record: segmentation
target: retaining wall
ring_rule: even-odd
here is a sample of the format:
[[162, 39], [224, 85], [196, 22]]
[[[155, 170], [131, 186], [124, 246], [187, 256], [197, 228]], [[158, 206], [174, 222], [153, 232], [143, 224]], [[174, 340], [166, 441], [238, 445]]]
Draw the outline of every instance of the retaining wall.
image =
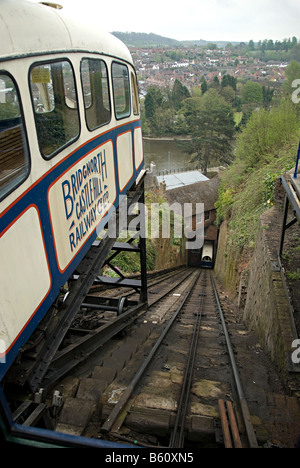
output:
[[244, 311], [244, 319], [251, 329], [254, 329], [259, 337], [261, 343], [268, 352], [271, 358], [277, 365], [280, 371], [286, 375], [293, 367], [291, 362], [292, 348], [292, 343], [295, 338], [295, 332], [290, 301], [286, 290], [283, 275], [278, 260], [279, 235], [282, 219], [282, 212], [276, 207], [273, 208], [261, 216], [257, 237], [256, 245], [250, 270], [247, 292]]
[[230, 229], [227, 223], [223, 223], [220, 230], [219, 245], [215, 269], [215, 273], [226, 289], [237, 302], [247, 326], [257, 334], [260, 342], [280, 371], [284, 382], [288, 382], [291, 389], [291, 372], [300, 372], [293, 364], [291, 358], [293, 352], [292, 343], [297, 337], [294, 324], [292, 308], [283, 273], [278, 262], [278, 252], [283, 215], [278, 198], [279, 203], [261, 216], [257, 236], [255, 247], [252, 258], [244, 258], [230, 247]]

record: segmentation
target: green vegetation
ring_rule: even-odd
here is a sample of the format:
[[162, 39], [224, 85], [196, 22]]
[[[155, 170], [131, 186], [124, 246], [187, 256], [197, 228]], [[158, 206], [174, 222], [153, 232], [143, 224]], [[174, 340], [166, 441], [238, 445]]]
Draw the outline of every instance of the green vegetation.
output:
[[[175, 237], [175, 219], [173, 214], [171, 212], [170, 221], [170, 238], [162, 239], [161, 235], [157, 238], [151, 239], [151, 224], [150, 220], [152, 204], [157, 204], [159, 207], [160, 233], [162, 228], [162, 220], [168, 205], [166, 201], [161, 194], [154, 191], [150, 191], [146, 193], [145, 202], [149, 217], [148, 230], [148, 236], [146, 240], [146, 250], [147, 254], [146, 261], [147, 271], [151, 271], [158, 269], [175, 265], [178, 258], [183, 257], [184, 259], [185, 239], [183, 234], [182, 238]], [[118, 269], [125, 275], [127, 274], [140, 273], [140, 253], [132, 253], [122, 252], [112, 260], [111, 264]], [[160, 258], [162, 251], [166, 251], [168, 258], [168, 265], [165, 264], [161, 265]], [[106, 268], [104, 273], [115, 278], [119, 275], [110, 268]], [[179, 221], [183, 222], [180, 217]]]
[[[274, 60], [300, 60], [300, 46], [296, 37], [288, 38], [281, 41], [269, 39], [260, 40], [257, 44], [252, 39], [248, 43], [242, 42], [233, 42], [227, 43], [224, 41], [217, 41], [213, 43], [203, 40], [183, 41], [179, 41], [152, 33], [122, 32], [112, 32], [112, 34], [124, 42], [129, 47], [151, 48], [154, 47], [171, 47], [175, 48], [184, 47], [188, 50], [192, 48], [207, 50], [205, 49], [216, 50], [219, 48], [224, 48], [232, 50], [236, 57], [242, 54], [255, 58], [259, 58], [265, 61]], [[174, 55], [178, 51], [174, 50], [171, 55], [166, 55], [171, 58], [176, 57], [175, 60], [177, 60], [178, 55]], [[166, 51], [165, 54], [171, 54]]]
[[[251, 119], [253, 112], [258, 109], [264, 109], [259, 115], [265, 123], [273, 100], [274, 90], [255, 82], [248, 81], [243, 84], [226, 72], [220, 79], [216, 75], [211, 83], [207, 83], [203, 75], [200, 87], [194, 88], [192, 94], [177, 78], [172, 89], [162, 89], [156, 86], [150, 86], [145, 99], [142, 103], [142, 125], [144, 135], [158, 136], [169, 135], [188, 135], [192, 138], [188, 141], [180, 142], [183, 151], [191, 155], [191, 163], [198, 163], [205, 174], [208, 167], [214, 165], [226, 165], [231, 163], [233, 159], [233, 149], [238, 132], [242, 131], [250, 118], [248, 130], [250, 140], [254, 131], [252, 127], [256, 125], [261, 127], [261, 135], [256, 135], [259, 141], [253, 141], [249, 157], [256, 157], [251, 153], [256, 151], [260, 154], [262, 148], [259, 146], [270, 143], [265, 142], [264, 128], [259, 121]], [[287, 119], [285, 128], [283, 129], [284, 137], [288, 139], [295, 126], [295, 122]], [[297, 68], [292, 73], [291, 78], [296, 74]], [[275, 117], [272, 126], [277, 126]], [[281, 139], [281, 133], [277, 132], [278, 138]], [[247, 137], [244, 144], [248, 145]], [[275, 148], [278, 141], [274, 141]]]
[[232, 152], [232, 148], [231, 144], [235, 130], [232, 107], [226, 101], [215, 89], [210, 89], [201, 100], [194, 101], [197, 105], [191, 115], [188, 111], [183, 111], [184, 116], [189, 123], [191, 137], [190, 141], [184, 142], [186, 151], [192, 156], [191, 162], [197, 162], [206, 176], [209, 165], [216, 163], [225, 164], [231, 162]]
[[118, 38], [122, 41], [129, 47], [151, 47], [166, 46], [170, 47], [179, 46], [181, 43], [176, 40], [164, 37], [153, 33], [147, 34], [148, 33], [126, 32], [127, 33], [121, 32], [113, 32], [112, 34]]
[[155, 133], [155, 127], [161, 131], [166, 130], [166, 126], [160, 118], [164, 109], [169, 111], [169, 131], [189, 135], [191, 140], [180, 143], [185, 151], [191, 155], [191, 161], [198, 162], [205, 173], [209, 164], [232, 164], [223, 176], [217, 205], [217, 221], [219, 225], [224, 219], [229, 222], [231, 244], [236, 253], [254, 247], [259, 219], [262, 213], [274, 205], [275, 199], [274, 191], [276, 180], [279, 176], [294, 166], [300, 137], [300, 107], [292, 102], [292, 93], [296, 91], [293, 82], [300, 77], [300, 63], [293, 60], [286, 70], [286, 82], [278, 94], [283, 96], [273, 102], [274, 90], [251, 81], [242, 84], [230, 75], [223, 75], [220, 81], [217, 76], [209, 85], [202, 77], [202, 85], [193, 91], [191, 96], [186, 98], [188, 91], [177, 81], [173, 91], [166, 94], [158, 88], [151, 88], [145, 100], [145, 114], [148, 125]]
[[299, 281], [300, 279], [300, 269], [298, 268], [297, 270], [293, 272], [287, 271], [287, 278], [290, 280], [295, 281]]
[[[124, 274], [140, 273], [140, 262], [139, 253], [132, 253], [122, 252], [111, 262], [113, 266], [118, 268]], [[153, 271], [155, 268], [155, 261], [157, 253], [155, 246], [150, 239], [146, 239], [147, 258], [146, 263], [147, 267], [147, 271]], [[106, 270], [106, 273], [113, 277], [117, 277], [117, 274], [111, 270]]]
[[216, 205], [218, 222], [228, 220], [231, 231], [230, 241], [233, 248], [240, 251], [254, 247], [260, 215], [274, 204], [274, 190], [276, 178], [294, 166], [300, 135], [300, 121], [295, 108], [290, 99], [283, 99], [279, 107], [267, 111], [263, 109], [254, 112], [243, 131], [238, 135], [236, 145], [236, 157], [234, 163], [226, 172], [222, 180], [219, 199]]
[[[209, 165], [230, 165], [223, 175], [217, 205], [217, 223], [227, 220], [229, 232], [229, 249], [224, 255], [230, 255], [231, 271], [235, 268], [235, 260], [242, 252], [251, 253], [255, 244], [259, 219], [262, 214], [275, 204], [274, 190], [276, 178], [294, 166], [300, 137], [300, 106], [292, 103], [292, 94], [299, 98], [299, 83], [295, 89], [295, 80], [300, 80], [300, 45], [295, 37], [281, 42], [269, 40], [237, 44], [227, 44], [226, 49], [231, 50], [232, 66], [238, 66], [240, 62], [239, 56], [243, 54], [244, 62], [240, 64], [254, 63], [260, 57], [265, 64], [269, 60], [283, 60], [291, 62], [286, 71], [286, 81], [282, 87], [279, 82], [258, 79], [253, 70], [253, 78], [236, 78], [231, 71], [219, 70], [213, 79], [207, 74], [198, 81], [196, 86], [190, 90], [176, 78], [172, 89], [153, 86], [147, 89], [147, 94], [142, 103], [142, 123], [144, 135], [156, 136], [171, 135], [189, 135], [189, 140], [180, 142], [184, 152], [191, 154], [191, 162], [197, 162], [205, 173]], [[161, 48], [155, 57], [156, 62], [165, 62], [169, 59], [178, 61], [195, 55], [203, 57], [208, 44], [201, 44], [201, 48], [196, 43], [194, 49], [179, 49], [169, 50]], [[149, 269], [155, 264], [157, 247], [154, 242], [147, 245], [150, 252]], [[218, 44], [209, 44], [210, 50], [217, 50]], [[298, 270], [289, 272], [293, 278], [299, 275]], [[125, 259], [123, 269], [130, 265]], [[171, 249], [175, 246], [176, 242], [171, 241]]]

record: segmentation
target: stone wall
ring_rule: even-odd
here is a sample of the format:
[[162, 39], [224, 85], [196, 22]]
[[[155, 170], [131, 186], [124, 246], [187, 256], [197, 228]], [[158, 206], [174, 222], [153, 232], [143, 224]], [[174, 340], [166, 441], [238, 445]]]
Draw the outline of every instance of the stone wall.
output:
[[244, 314], [244, 319], [251, 329], [254, 329], [258, 336], [261, 343], [268, 352], [271, 358], [277, 365], [280, 371], [286, 376], [292, 365], [290, 358], [292, 353], [292, 343], [295, 338], [289, 300], [286, 292], [281, 270], [278, 261], [279, 236], [282, 219], [282, 211], [276, 207], [273, 208], [261, 216], [257, 237], [256, 245], [250, 270]]
[[224, 221], [220, 227], [219, 237], [218, 242], [218, 248], [215, 266], [215, 272], [219, 279], [226, 289], [232, 296], [232, 298], [235, 298], [237, 293], [239, 282], [238, 259], [238, 253], [231, 248], [230, 241], [230, 229], [228, 225], [227, 221]]
[[249, 328], [255, 331], [261, 344], [268, 353], [271, 359], [277, 366], [282, 375], [282, 380], [287, 383], [292, 392], [294, 380], [300, 380], [300, 365], [293, 364], [291, 360], [292, 353], [296, 350], [292, 346], [293, 341], [298, 338], [293, 317], [293, 309], [283, 269], [279, 263], [278, 254], [283, 218], [283, 205], [285, 197], [285, 192], [279, 178], [276, 182], [275, 191], [276, 204], [261, 216], [257, 236], [254, 252], [242, 253], [234, 251], [230, 242], [230, 226], [227, 222], [223, 222], [220, 229], [218, 253], [215, 268], [215, 273], [225, 289], [229, 292], [240, 308], [244, 320]]
[[184, 247], [185, 241], [183, 238], [181, 245], [176, 246], [172, 245], [172, 240], [170, 239], [159, 238], [152, 241], [155, 247], [156, 252], [155, 265], [154, 270], [160, 270], [179, 266], [186, 265], [187, 261], [187, 255]]

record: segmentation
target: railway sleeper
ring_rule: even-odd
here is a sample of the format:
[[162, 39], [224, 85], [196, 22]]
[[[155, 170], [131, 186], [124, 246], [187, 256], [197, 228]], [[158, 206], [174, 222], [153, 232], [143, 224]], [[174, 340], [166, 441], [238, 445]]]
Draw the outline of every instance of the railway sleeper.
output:
[[91, 377], [82, 379], [80, 382], [75, 383], [75, 388], [72, 384], [68, 395], [65, 395], [65, 399], [63, 407], [58, 419], [58, 423], [55, 430], [58, 432], [81, 436], [83, 435], [92, 417], [100, 418], [101, 412], [101, 398], [108, 385], [113, 381], [117, 374], [114, 369], [97, 366], [95, 369]]
[[[155, 408], [149, 408], [133, 406], [127, 416], [125, 422], [126, 429], [132, 433], [152, 435], [162, 439], [161, 444], [168, 440], [175, 422], [176, 415], [174, 412]], [[215, 418], [199, 415], [187, 416], [185, 424], [186, 441], [201, 446], [209, 447], [210, 446], [223, 445], [223, 440], [217, 441], [216, 435]], [[113, 405], [104, 405], [102, 412], [102, 421], [109, 415]]]
[[147, 339], [151, 333], [153, 326], [150, 322], [141, 324], [140, 328], [131, 336], [127, 338], [123, 344], [106, 358], [102, 366], [96, 366], [90, 378], [83, 379], [80, 383], [77, 391], [73, 395], [66, 398], [59, 419], [56, 429], [57, 432], [67, 433], [73, 435], [83, 435], [92, 417], [100, 419], [102, 408], [102, 396], [106, 390], [130, 361], [133, 356]]

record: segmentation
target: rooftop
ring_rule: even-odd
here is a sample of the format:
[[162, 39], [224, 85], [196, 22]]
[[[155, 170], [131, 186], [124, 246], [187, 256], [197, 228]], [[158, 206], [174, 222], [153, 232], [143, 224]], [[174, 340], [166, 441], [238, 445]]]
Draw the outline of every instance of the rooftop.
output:
[[222, 180], [216, 175], [213, 179], [208, 179], [203, 182], [184, 187], [179, 187], [168, 191], [164, 194], [168, 203], [172, 204], [176, 202], [180, 203], [182, 205], [185, 203], [192, 203], [194, 206], [198, 203], [204, 203], [205, 207], [205, 211], [210, 211], [215, 209], [215, 204], [218, 199], [220, 182]]
[[171, 190], [176, 188], [188, 186], [201, 182], [208, 181], [209, 179], [198, 171], [189, 171], [191, 172], [177, 173], [161, 176], [157, 176], [157, 180], [160, 185], [164, 180], [166, 184], [166, 191]]

